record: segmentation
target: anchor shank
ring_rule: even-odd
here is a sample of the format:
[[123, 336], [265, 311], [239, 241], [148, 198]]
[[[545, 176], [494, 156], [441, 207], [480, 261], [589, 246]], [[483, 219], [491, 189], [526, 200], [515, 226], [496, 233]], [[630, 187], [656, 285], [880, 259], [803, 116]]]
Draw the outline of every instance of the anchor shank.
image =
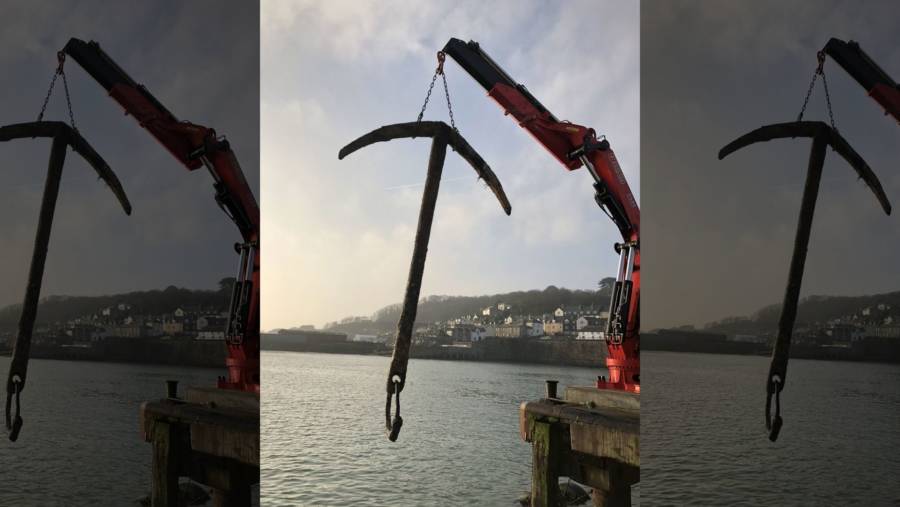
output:
[[19, 322], [18, 332], [13, 351], [7, 387], [8, 394], [14, 392], [13, 378], [17, 376], [21, 381], [19, 387], [20, 392], [24, 388], [33, 329], [36, 318], [46, 258], [65, 157], [67, 149], [67, 142], [64, 136], [55, 136], [53, 141], [49, 159], [48, 172], [43, 195], [33, 253], [22, 311]]
[[400, 378], [398, 389], [402, 390], [405, 384], [405, 378], [415, 320], [430, 236], [443, 167], [446, 155], [448, 141], [446, 135], [441, 134], [434, 137], [432, 144], [415, 239], [414, 247], [401, 314], [397, 328], [397, 332], [387, 385], [388, 394], [393, 392], [392, 378], [397, 374]]
[[775, 342], [772, 357], [767, 385], [769, 392], [773, 389], [772, 378], [774, 374], [780, 377], [780, 388], [784, 388], [792, 332], [796, 317], [799, 297], [813, 219], [828, 142], [828, 135], [816, 135], [813, 140], [796, 234], [793, 254]]

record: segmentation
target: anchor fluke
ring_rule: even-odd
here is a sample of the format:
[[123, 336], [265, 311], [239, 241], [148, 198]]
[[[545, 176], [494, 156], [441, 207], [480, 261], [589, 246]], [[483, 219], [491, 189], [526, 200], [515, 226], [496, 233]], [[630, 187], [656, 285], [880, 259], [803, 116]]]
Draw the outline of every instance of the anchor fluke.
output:
[[846, 160], [859, 176], [873, 192], [886, 214], [890, 215], [892, 207], [878, 178], [862, 157], [858, 154], [840, 134], [826, 123], [818, 121], [800, 121], [765, 125], [739, 137], [722, 148], [717, 155], [720, 160], [740, 149], [755, 143], [765, 142], [776, 139], [804, 137], [814, 138], [822, 136], [833, 149]]
[[116, 197], [127, 215], [131, 215], [132, 207], [121, 183], [110, 167], [105, 161], [76, 130], [65, 123], [57, 121], [41, 121], [15, 124], [0, 127], [0, 142], [9, 141], [15, 139], [43, 137], [50, 138], [60, 138], [87, 161], [100, 177], [109, 187]]
[[339, 151], [338, 158], [341, 160], [356, 151], [372, 144], [403, 138], [432, 137], [430, 138], [444, 137], [448, 145], [472, 166], [478, 175], [488, 186], [497, 198], [507, 215], [511, 215], [511, 205], [497, 177], [485, 161], [458, 132], [445, 123], [438, 121], [423, 121], [394, 124], [380, 127], [356, 139], [345, 146]]

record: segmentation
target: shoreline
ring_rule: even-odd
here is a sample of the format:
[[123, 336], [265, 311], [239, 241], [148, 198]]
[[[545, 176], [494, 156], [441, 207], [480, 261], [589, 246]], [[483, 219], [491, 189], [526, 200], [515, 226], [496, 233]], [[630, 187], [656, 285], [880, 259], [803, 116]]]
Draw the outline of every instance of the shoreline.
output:
[[[57, 345], [32, 345], [30, 359], [62, 360], [130, 364], [141, 364], [167, 366], [181, 366], [224, 370], [226, 351], [223, 341], [203, 341], [180, 339], [161, 339], [115, 338], [93, 343], [89, 346], [65, 347]], [[10, 357], [12, 349], [2, 349], [0, 355]]]
[[[411, 348], [410, 359], [460, 360], [464, 361], [580, 367], [605, 367], [606, 347], [605, 341], [498, 339], [487, 339], [468, 346], [431, 346], [415, 345]], [[306, 343], [276, 335], [263, 335], [261, 350], [268, 351], [323, 353], [353, 355], [381, 356], [390, 357], [394, 348], [377, 343], [337, 341]]]

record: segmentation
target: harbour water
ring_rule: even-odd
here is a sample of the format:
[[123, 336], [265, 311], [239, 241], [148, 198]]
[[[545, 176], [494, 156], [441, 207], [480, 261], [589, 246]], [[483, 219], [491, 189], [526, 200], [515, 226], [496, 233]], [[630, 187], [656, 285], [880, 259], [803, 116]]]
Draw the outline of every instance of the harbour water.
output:
[[642, 487], [644, 506], [662, 505], [900, 505], [900, 392], [900, 365], [791, 359], [781, 401], [784, 424], [777, 442], [767, 440], [764, 412], [767, 357], [663, 352], [642, 353]]
[[[83, 505], [133, 505], [150, 491], [151, 447], [140, 437], [138, 417], [140, 402], [165, 397], [165, 379], [177, 379], [181, 385], [214, 385], [216, 377], [220, 372], [216, 369], [81, 361], [33, 360], [29, 363], [28, 382], [22, 397], [23, 429], [17, 442], [9, 442], [4, 433], [0, 440], [0, 505], [78, 506]], [[0, 356], [0, 370], [6, 378], [9, 358]]]
[[401, 413], [404, 423], [398, 442], [390, 443], [384, 433], [385, 382], [389, 358], [383, 357], [286, 352], [263, 352], [263, 390], [262, 495], [267, 506], [327, 505], [441, 506], [460, 505], [512, 506], [530, 488], [531, 448], [518, 434], [518, 404], [545, 395], [545, 379], [559, 379], [561, 389], [566, 385], [590, 385], [606, 368], [584, 368], [478, 362], [425, 360], [411, 360], [405, 389], [401, 396]]

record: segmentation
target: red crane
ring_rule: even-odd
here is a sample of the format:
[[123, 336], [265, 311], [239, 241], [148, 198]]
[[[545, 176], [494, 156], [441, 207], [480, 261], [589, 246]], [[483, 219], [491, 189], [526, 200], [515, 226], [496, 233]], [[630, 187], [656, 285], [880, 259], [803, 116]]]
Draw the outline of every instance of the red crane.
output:
[[623, 241], [614, 245], [620, 257], [618, 270], [612, 294], [606, 334], [608, 353], [606, 365], [609, 370], [609, 379], [599, 378], [596, 387], [640, 392], [639, 324], [640, 262], [639, 233], [640, 211], [608, 140], [598, 137], [594, 129], [559, 120], [520, 84], [515, 81], [473, 41], [467, 42], [452, 37], [441, 51], [450, 56], [485, 89], [492, 98], [558, 160], [569, 172], [584, 166], [593, 177], [597, 204], [613, 221], [620, 231]]
[[900, 123], [900, 86], [863, 51], [859, 44], [853, 41], [846, 42], [832, 37], [821, 52], [831, 57], [867, 91], [868, 95], [882, 106], [885, 110], [885, 114], [891, 115], [896, 121]]
[[220, 388], [259, 392], [259, 289], [260, 275], [259, 238], [260, 224], [259, 207], [235, 155], [228, 142], [211, 128], [180, 120], [160, 103], [144, 86], [137, 83], [106, 54], [95, 41], [86, 42], [72, 37], [59, 56], [69, 55], [106, 90], [115, 101], [191, 172], [205, 166], [214, 179], [215, 200], [239, 229], [243, 241], [235, 244], [235, 249], [240, 256], [239, 268], [232, 294], [225, 335], [227, 344], [227, 376], [219, 377], [218, 384]]

